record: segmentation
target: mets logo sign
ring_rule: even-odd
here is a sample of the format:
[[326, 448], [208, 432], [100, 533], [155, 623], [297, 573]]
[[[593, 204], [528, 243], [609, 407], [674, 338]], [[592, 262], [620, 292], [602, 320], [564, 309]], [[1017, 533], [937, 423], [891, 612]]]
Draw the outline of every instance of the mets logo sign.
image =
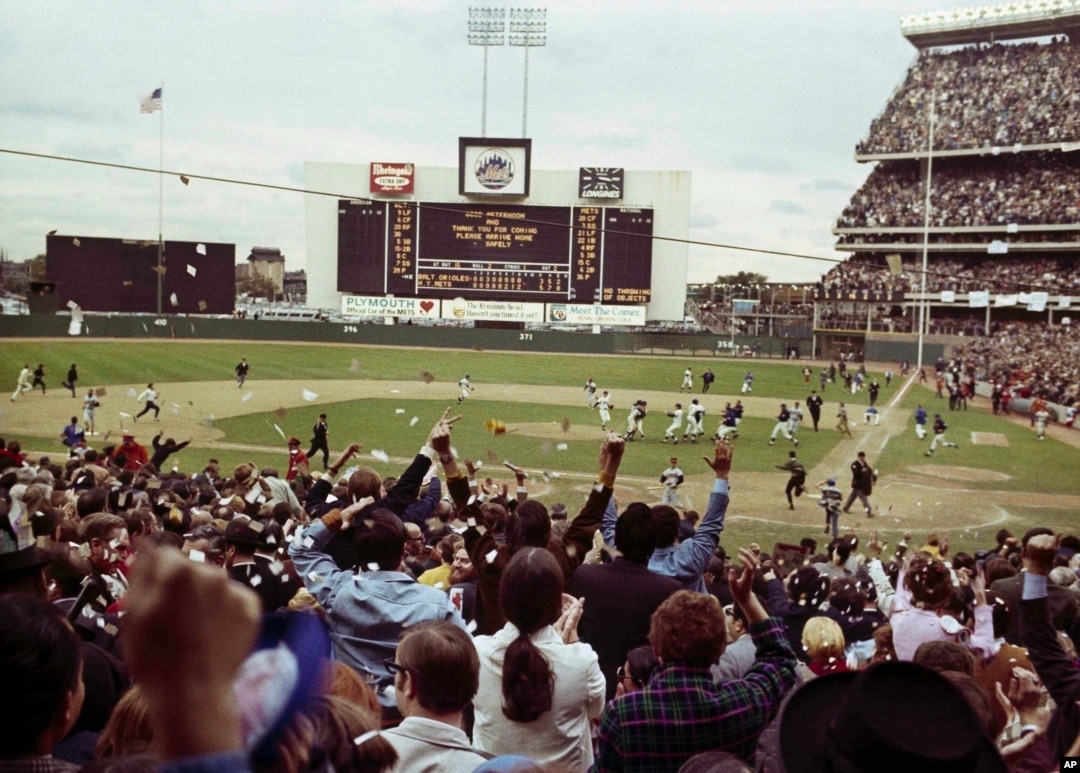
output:
[[501, 148], [488, 148], [479, 154], [474, 165], [474, 174], [478, 183], [484, 187], [493, 190], [498, 190], [504, 188], [512, 182], [516, 173], [514, 160], [508, 152]]

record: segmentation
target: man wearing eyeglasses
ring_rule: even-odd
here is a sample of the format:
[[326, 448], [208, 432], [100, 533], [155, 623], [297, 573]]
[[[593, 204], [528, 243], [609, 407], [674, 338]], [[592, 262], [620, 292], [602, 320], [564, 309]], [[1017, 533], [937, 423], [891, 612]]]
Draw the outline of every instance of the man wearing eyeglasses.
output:
[[385, 667], [393, 674], [399, 709], [404, 718], [400, 725], [383, 733], [383, 737], [394, 747], [399, 757], [396, 771], [472, 770], [486, 762], [487, 757], [472, 748], [468, 737], [463, 731], [463, 712], [478, 691], [479, 659], [471, 635], [449, 622], [432, 622], [410, 627], [403, 635], [394, 658], [384, 660]]

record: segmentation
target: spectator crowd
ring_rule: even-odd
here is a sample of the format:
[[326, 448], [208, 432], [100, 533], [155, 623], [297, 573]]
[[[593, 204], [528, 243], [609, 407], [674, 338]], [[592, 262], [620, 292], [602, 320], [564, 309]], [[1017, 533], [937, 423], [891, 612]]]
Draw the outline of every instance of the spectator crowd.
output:
[[481, 465], [455, 455], [448, 411], [398, 476], [389, 479], [351, 461], [361, 448], [352, 444], [319, 475], [302, 466], [291, 483], [248, 463], [224, 472], [214, 462], [194, 474], [128, 462], [129, 442], [66, 460], [28, 459], [17, 442], [0, 443], [0, 664], [9, 714], [0, 728], [0, 771], [735, 771], [908, 770], [1049, 771], [1080, 747], [1080, 677], [1071, 643], [1080, 635], [1080, 540], [1033, 528], [1019, 539], [1004, 529], [978, 554], [951, 553], [946, 535], [889, 546], [872, 534], [865, 544], [853, 533], [766, 551], [753, 544], [726, 551], [720, 543], [730, 499], [732, 445], [722, 440], [699, 464], [714, 480], [704, 515], [613, 498], [625, 441], [614, 433], [604, 438], [585, 501], [578, 510], [530, 497], [528, 472], [516, 468], [513, 489], [476, 476]]
[[1080, 46], [1062, 37], [1047, 44], [1034, 43], [979, 45], [946, 52], [924, 49], [880, 116], [872, 122], [867, 138], [855, 147], [858, 155], [885, 153], [925, 152], [928, 143], [930, 99], [935, 95], [934, 149], [943, 150], [1065, 142], [1080, 140]]
[[[1074, 155], [1057, 152], [1038, 152], [992, 158], [972, 157], [936, 159], [932, 173], [930, 197], [930, 227], [963, 227], [1020, 225], [1075, 224], [1080, 222], [1080, 162]], [[884, 161], [878, 163], [837, 220], [837, 228], [860, 228], [922, 227], [925, 222], [925, 182], [916, 163], [908, 161]]]

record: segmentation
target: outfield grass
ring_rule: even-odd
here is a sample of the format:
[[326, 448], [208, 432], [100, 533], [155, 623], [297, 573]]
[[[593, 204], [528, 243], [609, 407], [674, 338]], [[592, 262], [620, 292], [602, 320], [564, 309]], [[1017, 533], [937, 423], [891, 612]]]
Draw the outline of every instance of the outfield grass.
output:
[[[0, 383], [14, 388], [22, 363], [45, 363], [47, 384], [58, 390], [71, 362], [79, 364], [79, 387], [138, 382], [177, 382], [233, 379], [233, 366], [244, 356], [251, 365], [249, 379], [253, 382], [287, 379], [358, 379], [401, 381], [416, 380], [425, 369], [440, 382], [454, 384], [467, 372], [475, 384], [582, 385], [592, 376], [602, 390], [666, 390], [675, 394], [688, 364], [695, 371], [695, 391], [701, 390], [700, 374], [709, 366], [718, 376], [711, 393], [737, 396], [747, 369], [755, 374], [753, 397], [802, 400], [818, 383], [816, 371], [810, 385], [803, 386], [802, 362], [703, 360], [668, 357], [538, 354], [460, 350], [226, 342], [149, 341], [125, 340], [106, 342], [84, 339], [77, 341], [19, 341], [2, 343], [4, 355], [0, 363]], [[866, 391], [844, 400], [854, 405], [867, 405]], [[839, 399], [839, 387], [831, 384], [825, 393], [826, 399]], [[882, 389], [881, 402], [886, 401], [900, 382], [894, 378], [892, 389]], [[349, 370], [354, 358], [360, 370]], [[882, 373], [872, 373], [884, 384]]]

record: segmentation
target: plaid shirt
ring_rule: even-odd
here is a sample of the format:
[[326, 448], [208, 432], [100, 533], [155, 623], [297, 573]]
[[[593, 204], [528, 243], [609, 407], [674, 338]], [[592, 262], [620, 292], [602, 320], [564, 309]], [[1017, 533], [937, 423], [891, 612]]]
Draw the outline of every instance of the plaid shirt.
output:
[[744, 678], [714, 684], [708, 667], [693, 667], [677, 663], [666, 664], [657, 671], [643, 690], [630, 693], [609, 703], [602, 714], [598, 740], [598, 753], [592, 771], [675, 772], [688, 759], [698, 753], [715, 749], [728, 751], [745, 760], [751, 760], [760, 733], [776, 715], [784, 696], [795, 684], [796, 659], [786, 638], [783, 623], [777, 618], [772, 617], [750, 625], [750, 633], [757, 648], [756, 663]]

